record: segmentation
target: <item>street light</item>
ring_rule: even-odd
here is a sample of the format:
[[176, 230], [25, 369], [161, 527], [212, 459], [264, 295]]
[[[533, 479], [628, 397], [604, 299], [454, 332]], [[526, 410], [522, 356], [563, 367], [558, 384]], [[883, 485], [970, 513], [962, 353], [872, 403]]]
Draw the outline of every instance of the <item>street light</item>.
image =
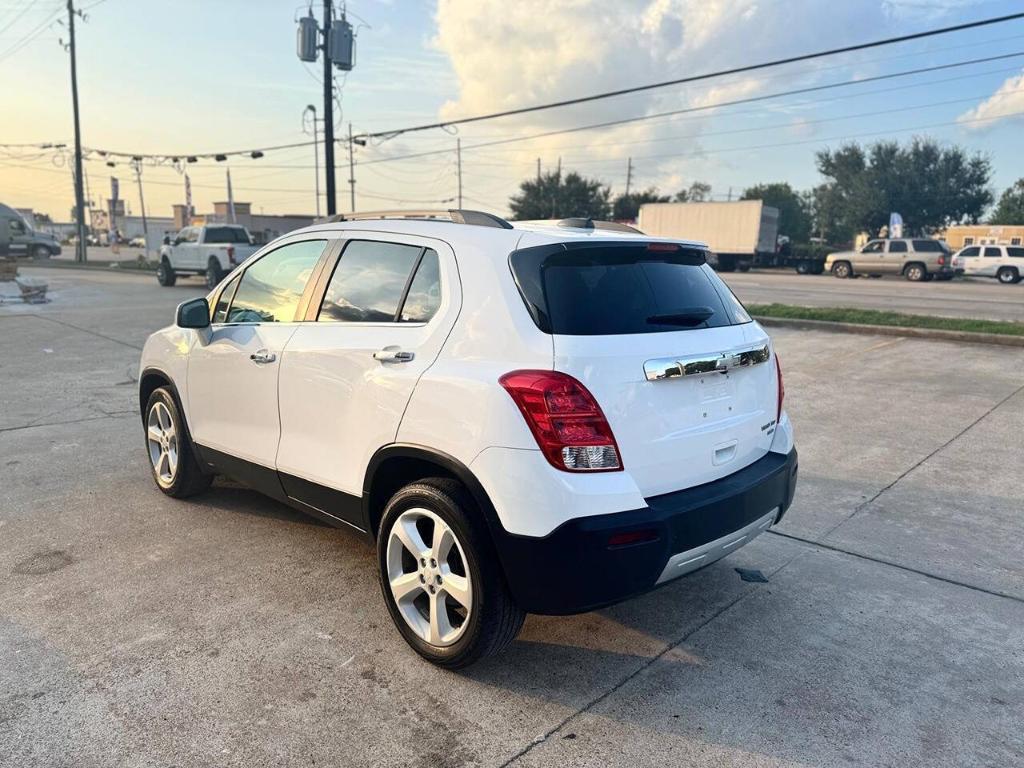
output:
[[316, 205], [316, 217], [320, 218], [319, 172], [317, 126], [317, 112], [315, 106], [311, 104], [306, 106], [303, 112], [303, 131], [306, 132], [305, 127], [305, 119], [307, 113], [312, 113], [312, 132], [314, 140], [315, 183]]

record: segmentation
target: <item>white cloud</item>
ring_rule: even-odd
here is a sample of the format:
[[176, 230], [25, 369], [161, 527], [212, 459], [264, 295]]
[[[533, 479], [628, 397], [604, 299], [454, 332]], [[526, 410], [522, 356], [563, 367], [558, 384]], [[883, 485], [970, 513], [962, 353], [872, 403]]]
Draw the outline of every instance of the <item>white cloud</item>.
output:
[[981, 131], [989, 129], [1001, 119], [1022, 119], [1024, 111], [1024, 71], [1019, 75], [1010, 77], [991, 96], [963, 114], [959, 116], [958, 121], [971, 130]]

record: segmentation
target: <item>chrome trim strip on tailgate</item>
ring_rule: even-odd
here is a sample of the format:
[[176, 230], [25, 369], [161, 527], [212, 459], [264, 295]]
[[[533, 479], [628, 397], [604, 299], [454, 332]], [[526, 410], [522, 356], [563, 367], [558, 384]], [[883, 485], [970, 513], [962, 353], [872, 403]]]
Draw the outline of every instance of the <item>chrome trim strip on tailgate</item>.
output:
[[712, 563], [751, 541], [771, 526], [778, 516], [779, 508], [775, 507], [764, 516], [741, 529], [701, 546], [673, 555], [668, 561], [656, 583], [658, 584], [684, 575]]
[[659, 358], [645, 361], [644, 366], [645, 375], [648, 381], [654, 381], [685, 376], [715, 373], [726, 373], [733, 368], [746, 367], [766, 362], [770, 359], [770, 347], [766, 342], [752, 347], [735, 350], [729, 352], [683, 357]]

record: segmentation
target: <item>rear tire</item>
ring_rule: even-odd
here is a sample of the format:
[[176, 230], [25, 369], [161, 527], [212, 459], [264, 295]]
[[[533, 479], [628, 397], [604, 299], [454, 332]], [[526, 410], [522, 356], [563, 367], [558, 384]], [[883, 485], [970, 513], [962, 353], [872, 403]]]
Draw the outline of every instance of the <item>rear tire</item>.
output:
[[175, 399], [168, 387], [159, 387], [152, 393], [147, 403], [144, 421], [144, 432], [147, 452], [154, 480], [162, 493], [175, 498], [185, 498], [209, 489], [213, 479], [213, 475], [203, 471], [195, 456], [189, 431]]
[[171, 287], [175, 285], [176, 279], [176, 274], [172, 268], [168, 260], [165, 256], [161, 260], [157, 268], [156, 276], [159, 284], [164, 287]]
[[206, 285], [211, 291], [220, 283], [223, 278], [223, 272], [219, 262], [216, 258], [211, 257], [208, 262], [206, 273]]
[[458, 669], [501, 651], [517, 637], [526, 616], [511, 597], [482, 517], [466, 489], [459, 482], [445, 478], [430, 478], [408, 485], [396, 492], [385, 508], [377, 539], [379, 573], [383, 597], [397, 629], [409, 645], [426, 660], [443, 668]]
[[908, 281], [917, 282], [926, 280], [928, 274], [926, 269], [922, 264], [913, 263], [908, 265], [904, 268], [903, 275]]
[[831, 271], [833, 276], [840, 279], [847, 279], [853, 277], [853, 271], [849, 262], [845, 261], [840, 261], [833, 264]]
[[1010, 267], [1001, 267], [997, 273], [997, 279], [1000, 283], [1009, 285], [1017, 283], [1022, 279], [1016, 268]]
[[812, 270], [812, 267], [810, 262], [806, 260], [801, 260], [796, 263], [795, 269], [796, 273], [801, 275], [810, 274]]

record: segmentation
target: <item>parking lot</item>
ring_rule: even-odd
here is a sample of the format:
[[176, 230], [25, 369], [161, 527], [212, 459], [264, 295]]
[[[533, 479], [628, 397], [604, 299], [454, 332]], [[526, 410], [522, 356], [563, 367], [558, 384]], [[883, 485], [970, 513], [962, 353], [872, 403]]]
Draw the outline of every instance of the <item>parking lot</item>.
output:
[[[728, 558], [645, 596], [598, 612], [572, 617], [529, 617], [520, 639], [504, 655], [457, 674], [421, 662], [394, 630], [378, 589], [373, 551], [357, 536], [318, 523], [229, 481], [186, 503], [166, 498], [153, 486], [144, 452], [134, 379], [141, 345], [150, 332], [170, 322], [175, 304], [205, 292], [197, 279], [162, 290], [152, 276], [26, 269], [51, 281], [51, 304], [0, 306], [0, 764], [14, 766], [273, 765], [502, 766], [593, 765], [1008, 765], [1024, 763], [1024, 562], [1024, 349], [774, 329], [786, 376], [787, 406], [796, 426], [801, 478], [794, 505], [781, 525]], [[1024, 290], [1017, 286], [857, 280], [852, 284], [889, 310], [929, 292], [932, 312], [986, 298], [980, 317], [1023, 320]], [[755, 273], [725, 276], [744, 301], [799, 303], [789, 292], [845, 285], [831, 278]], [[735, 568], [760, 569], [768, 583], [744, 582]]]

